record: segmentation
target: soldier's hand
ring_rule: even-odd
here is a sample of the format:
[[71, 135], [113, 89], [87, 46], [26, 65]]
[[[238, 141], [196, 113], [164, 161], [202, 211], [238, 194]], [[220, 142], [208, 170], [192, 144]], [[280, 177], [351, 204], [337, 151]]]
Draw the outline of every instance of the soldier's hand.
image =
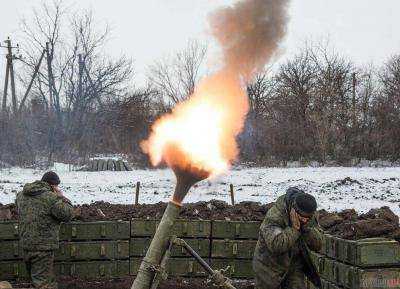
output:
[[62, 192], [58, 186], [52, 186], [53, 188], [53, 190], [58, 196], [63, 197], [63, 196]]
[[81, 209], [81, 207], [76, 207], [74, 210], [74, 216], [76, 217], [80, 217], [82, 212]]
[[301, 223], [298, 215], [294, 208], [292, 208], [290, 212], [290, 217], [291, 223], [293, 228], [299, 231], [300, 231], [301, 227]]

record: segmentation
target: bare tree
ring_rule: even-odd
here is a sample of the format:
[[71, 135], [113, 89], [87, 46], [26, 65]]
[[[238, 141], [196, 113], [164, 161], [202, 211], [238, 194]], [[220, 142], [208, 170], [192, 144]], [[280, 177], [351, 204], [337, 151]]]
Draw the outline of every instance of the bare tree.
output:
[[166, 59], [156, 62], [149, 67], [148, 80], [151, 85], [168, 101], [173, 104], [179, 103], [189, 97], [194, 91], [195, 86], [201, 77], [201, 68], [205, 58], [206, 52], [206, 46], [201, 44], [197, 41], [194, 40], [189, 42], [188, 46], [184, 50], [180, 51], [171, 59]]
[[87, 133], [96, 124], [98, 115], [93, 112], [105, 103], [115, 99], [124, 97], [130, 88], [130, 81], [133, 75], [132, 61], [125, 57], [111, 58], [103, 52], [110, 32], [108, 26], [98, 29], [91, 11], [75, 11], [65, 8], [62, 1], [54, 1], [50, 4], [43, 4], [37, 9], [33, 9], [33, 16], [22, 20], [22, 31], [25, 40], [22, 44], [25, 66], [20, 71], [19, 79], [27, 86], [32, 72], [45, 51], [46, 63], [40, 66], [37, 77], [32, 86], [30, 94], [23, 97], [20, 106], [20, 112], [30, 98], [37, 103], [46, 106], [46, 120], [42, 120], [38, 128], [26, 127], [26, 133], [33, 131], [41, 132], [37, 135], [38, 143], [47, 150], [50, 163], [56, 150], [61, 156], [69, 155], [74, 151], [79, 151], [81, 146], [85, 146], [91, 134]]

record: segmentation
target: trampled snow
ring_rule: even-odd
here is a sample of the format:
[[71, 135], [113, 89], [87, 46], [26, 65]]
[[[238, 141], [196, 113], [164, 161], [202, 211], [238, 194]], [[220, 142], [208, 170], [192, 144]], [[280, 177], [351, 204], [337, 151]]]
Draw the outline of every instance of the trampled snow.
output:
[[[230, 202], [229, 184], [233, 184], [236, 202], [253, 201], [264, 203], [272, 202], [280, 195], [284, 193], [288, 187], [297, 186], [316, 196], [320, 207], [330, 211], [354, 208], [358, 211], [364, 212], [370, 209], [388, 205], [396, 214], [400, 214], [400, 167], [380, 168], [330, 167], [324, 167], [314, 168], [237, 168], [218, 178], [201, 182], [194, 187], [184, 201], [189, 202], [205, 201], [216, 199]], [[136, 182], [140, 182], [140, 203], [150, 203], [165, 202], [169, 200], [175, 184], [175, 177], [170, 169], [146, 170], [136, 170], [128, 172], [80, 172], [68, 172], [65, 166], [56, 166], [62, 182], [61, 187], [67, 197], [75, 204], [91, 203], [97, 201], [103, 201], [122, 204], [132, 204], [135, 198], [134, 194]], [[0, 169], [0, 203], [6, 204], [14, 202], [16, 193], [22, 189], [24, 183], [31, 182], [40, 178], [44, 171], [18, 168]]]

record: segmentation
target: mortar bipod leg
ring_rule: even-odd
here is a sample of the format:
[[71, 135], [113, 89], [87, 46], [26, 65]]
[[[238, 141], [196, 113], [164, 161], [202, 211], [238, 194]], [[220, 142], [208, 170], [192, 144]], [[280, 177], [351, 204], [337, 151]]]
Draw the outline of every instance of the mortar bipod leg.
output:
[[192, 248], [182, 239], [177, 238], [173, 238], [173, 243], [182, 247], [198, 262], [211, 277], [212, 282], [217, 286], [219, 286], [226, 289], [236, 289], [232, 284], [231, 280], [223, 275], [222, 270], [221, 271], [217, 270], [213, 270], [209, 265], [203, 258], [199, 256], [197, 252]]
[[154, 276], [154, 278], [151, 284], [151, 285], [150, 289], [157, 289], [159, 285], [159, 284], [162, 280], [166, 280], [168, 277], [168, 273], [166, 267], [169, 259], [171, 255], [171, 250], [174, 243], [173, 244], [173, 240], [176, 238], [174, 237], [173, 236], [170, 240], [168, 248], [165, 253], [162, 259], [159, 267], [158, 270]]

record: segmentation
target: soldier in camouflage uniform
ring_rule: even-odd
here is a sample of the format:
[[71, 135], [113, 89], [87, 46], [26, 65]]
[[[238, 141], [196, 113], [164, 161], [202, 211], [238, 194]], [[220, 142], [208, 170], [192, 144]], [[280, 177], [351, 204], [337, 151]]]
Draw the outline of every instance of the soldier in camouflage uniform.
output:
[[60, 223], [70, 221], [73, 216], [73, 207], [69, 200], [63, 196], [58, 187], [60, 180], [56, 173], [52, 172], [48, 172], [43, 175], [42, 180], [26, 184], [21, 192], [17, 193], [16, 203], [19, 215], [19, 228], [20, 240], [24, 255], [24, 260], [31, 278], [34, 288], [49, 289], [54, 289], [58, 287], [55, 278], [53, 265], [54, 261], [54, 252], [59, 246], [59, 237]]
[[314, 215], [317, 205], [314, 197], [296, 188], [289, 188], [285, 195], [279, 197], [273, 207], [269, 209], [263, 222], [260, 229], [259, 239], [255, 251], [253, 261], [253, 268], [255, 272], [257, 289], [305, 289], [305, 276], [319, 288], [322, 283], [311, 261], [308, 251], [309, 249], [317, 251], [321, 250], [322, 240], [322, 232], [319, 227]]

